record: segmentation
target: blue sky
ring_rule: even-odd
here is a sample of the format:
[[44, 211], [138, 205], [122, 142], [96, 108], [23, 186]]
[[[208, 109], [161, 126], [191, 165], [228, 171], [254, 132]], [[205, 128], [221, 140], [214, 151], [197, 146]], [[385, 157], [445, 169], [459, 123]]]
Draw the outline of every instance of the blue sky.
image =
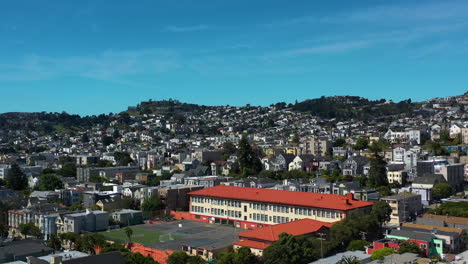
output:
[[397, 100], [410, 98], [417, 100], [460, 94], [468, 90], [468, 1], [378, 1], [344, 1], [204, 0], [184, 1], [62, 0], [34, 1], [16, 0], [12, 1], [0, 1], [0, 89], [3, 101], [0, 105], [0, 112], [23, 111], [66, 111], [70, 113], [95, 114], [121, 111], [143, 100], [176, 99], [187, 102], [211, 105], [266, 105], [280, 101], [292, 102], [304, 99], [336, 95], [357, 95], [375, 99], [383, 98]]

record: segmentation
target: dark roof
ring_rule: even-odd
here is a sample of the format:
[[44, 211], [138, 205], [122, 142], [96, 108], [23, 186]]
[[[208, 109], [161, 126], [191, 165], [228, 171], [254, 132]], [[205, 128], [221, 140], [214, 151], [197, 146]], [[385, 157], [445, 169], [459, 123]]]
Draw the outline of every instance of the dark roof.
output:
[[14, 197], [18, 196], [18, 193], [12, 190], [8, 189], [3, 189], [5, 190], [0, 190], [0, 197], [7, 197], [14, 196]]
[[431, 176], [419, 177], [415, 177], [413, 181], [413, 183], [422, 184], [436, 184], [440, 183], [445, 182], [445, 180], [442, 175], [436, 174], [438, 175]]
[[4, 259], [7, 255], [20, 256], [31, 255], [36, 254], [41, 252], [45, 253], [54, 251], [53, 249], [45, 246], [41, 243], [44, 241], [36, 240], [31, 240], [27, 240], [13, 241], [0, 248], [0, 259]]
[[407, 230], [399, 230], [393, 229], [395, 230], [391, 230], [389, 235], [397, 236], [402, 237], [406, 237], [410, 239], [418, 240], [423, 241], [431, 241], [433, 237], [434, 236], [430, 233], [423, 232], [419, 232]]
[[405, 164], [390, 164], [386, 167], [388, 167], [388, 171], [399, 171], [404, 170], [405, 166]]
[[353, 156], [351, 157], [346, 161], [353, 160], [359, 165], [364, 165], [368, 163], [369, 162], [369, 158], [368, 158], [364, 156]]
[[314, 155], [310, 154], [303, 154], [298, 156], [300, 157], [302, 161], [307, 162], [312, 161], [315, 157]]
[[97, 255], [90, 256], [79, 258], [68, 260], [61, 262], [64, 264], [103, 264], [107, 263], [118, 264], [125, 264], [125, 261], [123, 257], [120, 252], [108, 252], [110, 253], [105, 253]]

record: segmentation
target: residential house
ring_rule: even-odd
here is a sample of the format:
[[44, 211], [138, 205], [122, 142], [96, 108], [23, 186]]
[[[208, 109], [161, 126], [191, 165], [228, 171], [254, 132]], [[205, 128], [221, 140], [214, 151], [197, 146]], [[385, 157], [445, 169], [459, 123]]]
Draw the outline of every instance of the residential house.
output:
[[142, 211], [138, 210], [126, 209], [121, 209], [123, 210], [116, 211], [111, 213], [111, 218], [115, 220], [113, 221], [119, 222], [123, 224], [128, 226], [133, 225], [142, 224], [143, 222], [143, 215]]
[[403, 230], [407, 230], [426, 233], [432, 233], [435, 237], [444, 241], [443, 253], [457, 253], [464, 249], [465, 246], [463, 240], [462, 242], [462, 237], [466, 236], [466, 232], [464, 229], [458, 228], [444, 227], [428, 225], [424, 225], [411, 223], [403, 223], [401, 229]]
[[417, 215], [422, 212], [422, 205], [421, 196], [417, 194], [403, 192], [396, 195], [381, 198], [381, 200], [387, 202], [390, 206], [392, 210], [392, 213], [390, 217], [390, 221], [386, 225], [399, 225], [403, 222], [409, 221], [416, 218]]
[[407, 179], [407, 173], [404, 167], [405, 167], [404, 164], [400, 163], [401, 164], [389, 164], [387, 167], [387, 177], [388, 183], [396, 183], [400, 185], [404, 185], [406, 183]]
[[94, 232], [107, 230], [109, 222], [109, 213], [104, 211], [92, 211], [88, 208], [85, 212], [81, 212], [68, 214], [64, 215], [64, 224], [63, 228], [64, 232], [73, 232], [79, 234], [85, 231], [90, 232]]
[[278, 155], [277, 154], [276, 158], [271, 161], [271, 166], [272, 164], [271, 170], [278, 171], [283, 171], [288, 170], [289, 167], [288, 167], [290, 163], [294, 160], [295, 156], [292, 154], [288, 154], [282, 153]]
[[308, 172], [312, 171], [313, 166], [312, 165], [312, 161], [314, 157], [314, 156], [310, 154], [306, 154], [304, 155], [297, 155], [293, 160], [293, 161], [288, 164], [288, 170], [303, 170]]
[[364, 174], [364, 168], [369, 162], [369, 158], [362, 156], [352, 156], [343, 162], [343, 167], [342, 169], [343, 175], [348, 176], [355, 176]]
[[464, 144], [468, 144], [468, 127], [463, 127], [465, 128], [462, 128], [461, 132], [462, 142]]
[[111, 197], [113, 198], [103, 199], [99, 200], [96, 204], [97, 206], [101, 208], [102, 211], [110, 211], [112, 210], [121, 208], [121, 201], [122, 201], [120, 197]]
[[453, 139], [458, 137], [462, 132], [462, 126], [457, 124], [452, 124], [449, 129], [449, 137]]

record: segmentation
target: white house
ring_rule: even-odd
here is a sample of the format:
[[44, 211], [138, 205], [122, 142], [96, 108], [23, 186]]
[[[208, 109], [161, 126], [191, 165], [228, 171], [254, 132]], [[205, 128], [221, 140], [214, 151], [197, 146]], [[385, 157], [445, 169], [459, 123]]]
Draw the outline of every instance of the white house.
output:
[[449, 133], [450, 138], [454, 138], [458, 137], [458, 135], [462, 132], [462, 128], [461, 126], [456, 124], [453, 124], [450, 126]]

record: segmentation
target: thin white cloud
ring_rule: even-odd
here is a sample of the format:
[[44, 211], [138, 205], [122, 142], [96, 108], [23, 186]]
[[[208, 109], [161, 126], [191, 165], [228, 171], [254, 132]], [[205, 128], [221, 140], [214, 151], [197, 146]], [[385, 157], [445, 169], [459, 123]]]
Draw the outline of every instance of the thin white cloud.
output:
[[353, 41], [349, 42], [333, 43], [322, 45], [311, 47], [300, 48], [292, 49], [285, 51], [276, 54], [277, 57], [288, 57], [304, 55], [318, 54], [333, 53], [343, 52], [353, 50], [360, 49], [368, 47], [371, 43], [370, 41], [366, 41]]
[[5, 81], [16, 81], [36, 79], [48, 79], [63, 76], [73, 76], [111, 81], [131, 76], [142, 75], [154, 75], [179, 69], [181, 66], [177, 53], [168, 50], [150, 49], [145, 50], [125, 51], [107, 51], [97, 54], [82, 56], [57, 57], [34, 55], [24, 56], [19, 62], [12, 64], [0, 64], [0, 80]]
[[262, 24], [269, 28], [275, 28], [287, 26], [294, 26], [306, 24], [309, 25], [338, 24], [359, 23], [371, 23], [388, 24], [414, 22], [419, 22], [423, 23], [434, 22], [442, 23], [447, 22], [453, 22], [454, 20], [465, 21], [468, 10], [468, 1], [458, 0], [460, 1], [438, 1], [434, 2], [424, 1], [418, 1], [416, 5], [410, 3], [398, 5], [383, 5], [357, 9], [345, 12], [328, 15], [318, 16], [320, 15], [295, 17], [288, 19]]
[[162, 29], [163, 32], [167, 32], [180, 33], [186, 32], [201, 31], [211, 29], [212, 27], [205, 25], [194, 25], [192, 26], [168, 26]]

